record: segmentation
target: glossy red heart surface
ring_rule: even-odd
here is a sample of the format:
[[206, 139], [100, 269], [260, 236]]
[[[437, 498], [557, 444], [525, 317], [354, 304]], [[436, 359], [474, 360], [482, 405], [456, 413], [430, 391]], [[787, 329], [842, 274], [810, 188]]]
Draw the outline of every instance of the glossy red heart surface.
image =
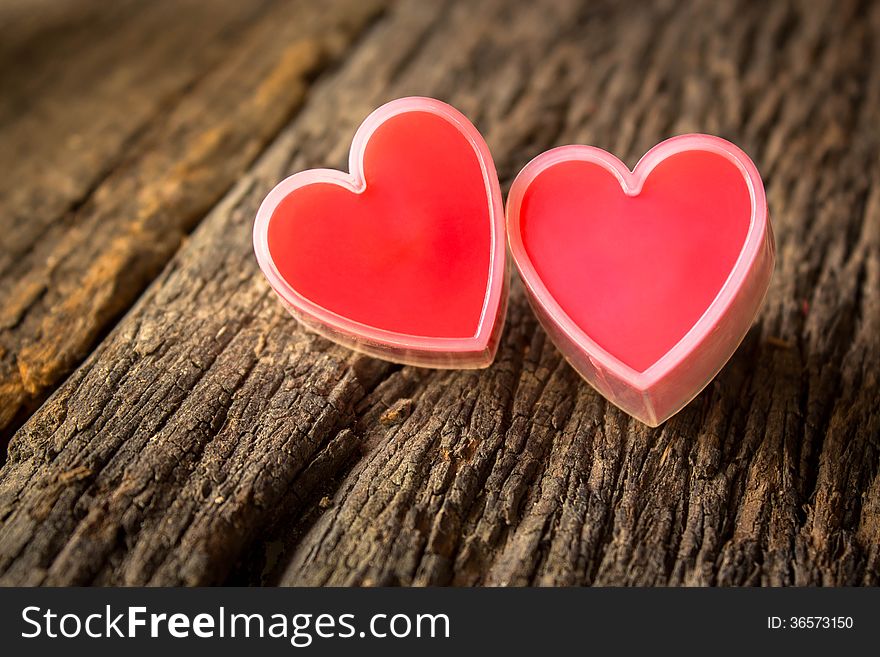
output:
[[611, 401], [650, 426], [659, 424], [679, 410], [705, 386], [729, 358], [752, 323], [767, 289], [773, 265], [773, 243], [762, 183], [754, 164], [734, 144], [706, 135], [686, 135], [663, 142], [648, 153], [632, 172], [615, 157], [591, 146], [566, 146], [540, 155], [523, 170], [512, 187], [508, 207], [508, 227], [512, 254], [530, 293], [530, 299], [549, 334], [580, 373]]
[[272, 286], [293, 313], [308, 326], [349, 347], [399, 362], [438, 367], [482, 367], [493, 359], [503, 319], [506, 291], [503, 208], [495, 169], [483, 139], [463, 115], [444, 103], [427, 98], [404, 98], [381, 107], [364, 122], [352, 143], [349, 174], [331, 170], [309, 170], [288, 178], [269, 194], [258, 215], [254, 234], [257, 257]]

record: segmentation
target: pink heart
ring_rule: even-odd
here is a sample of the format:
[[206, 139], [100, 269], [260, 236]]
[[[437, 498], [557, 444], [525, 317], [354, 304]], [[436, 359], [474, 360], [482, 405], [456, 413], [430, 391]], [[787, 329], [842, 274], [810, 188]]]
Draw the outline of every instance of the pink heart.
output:
[[762, 181], [754, 164], [739, 148], [720, 138], [704, 135], [684, 135], [662, 142], [647, 153], [632, 172], [615, 156], [594, 147], [573, 145], [553, 149], [535, 158], [520, 172], [511, 189], [507, 207], [509, 247], [539, 319], [558, 348], [585, 379], [613, 403], [649, 426], [656, 426], [680, 410], [708, 384], [734, 352], [758, 313], [774, 266], [774, 245]]
[[488, 148], [476, 128], [456, 109], [430, 98], [402, 98], [380, 107], [365, 120], [354, 137], [348, 162], [351, 173], [322, 169], [300, 172], [282, 181], [270, 192], [259, 209], [254, 228], [254, 247], [261, 269], [292, 314], [309, 327], [346, 346], [393, 361], [435, 367], [484, 367], [493, 361], [504, 318], [507, 291], [503, 207], [497, 175]]

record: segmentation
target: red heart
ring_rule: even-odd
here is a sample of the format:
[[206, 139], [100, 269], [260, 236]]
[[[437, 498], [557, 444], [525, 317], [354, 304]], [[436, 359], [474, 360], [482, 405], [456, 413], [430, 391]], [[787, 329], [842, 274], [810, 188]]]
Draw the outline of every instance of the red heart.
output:
[[508, 218], [511, 250], [538, 314], [561, 350], [581, 374], [611, 401], [648, 424], [657, 425], [685, 405], [707, 384], [731, 355], [753, 321], [768, 285], [773, 265], [772, 238], [760, 175], [746, 155], [727, 141], [704, 135], [688, 135], [667, 140], [650, 151], [632, 173], [615, 156], [587, 146], [566, 146], [540, 155], [521, 172], [510, 191]]
[[350, 158], [351, 174], [328, 170], [303, 171], [287, 179], [272, 191], [261, 208], [255, 226], [255, 247], [260, 264], [276, 291], [299, 319], [340, 343], [386, 358], [414, 364], [462, 367], [487, 365], [493, 359], [503, 318], [505, 283], [503, 215], [499, 185], [488, 149], [475, 128], [456, 109], [432, 99], [406, 97], [385, 105], [368, 117], [353, 140]]

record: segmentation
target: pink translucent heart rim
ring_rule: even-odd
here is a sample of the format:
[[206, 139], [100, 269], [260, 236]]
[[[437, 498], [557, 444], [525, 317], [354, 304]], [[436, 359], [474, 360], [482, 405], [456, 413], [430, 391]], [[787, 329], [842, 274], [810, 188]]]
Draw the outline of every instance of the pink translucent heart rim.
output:
[[[308, 328], [348, 348], [398, 363], [439, 368], [480, 368], [488, 366], [494, 359], [505, 317], [508, 285], [504, 233], [505, 219], [501, 193], [496, 171], [487, 145], [478, 131], [462, 113], [445, 103], [431, 98], [409, 97], [394, 100], [378, 108], [367, 117], [356, 132], [349, 153], [349, 173], [330, 169], [315, 169], [299, 172], [283, 180], [266, 197], [258, 210], [253, 231], [254, 248], [258, 263], [273, 289], [293, 316]], [[391, 118], [407, 112], [425, 112], [441, 117], [455, 127], [465, 138], [478, 159], [485, 187], [491, 228], [491, 250], [486, 292], [476, 332], [470, 337], [433, 337], [400, 333], [368, 325], [343, 316], [304, 297], [281, 275], [269, 249], [268, 230], [274, 213], [285, 197], [303, 187], [318, 183], [337, 185], [355, 194], [365, 192], [364, 157], [367, 145], [375, 131]]]
[[[759, 311], [768, 287], [775, 260], [774, 246], [763, 184], [756, 167], [744, 152], [729, 142], [714, 136], [693, 134], [671, 138], [652, 148], [631, 171], [614, 155], [594, 147], [578, 145], [564, 146], [545, 152], [530, 162], [518, 175], [511, 188], [507, 205], [508, 238], [513, 259], [525, 284], [531, 304], [550, 337], [576, 370], [609, 401], [649, 426], [657, 426], [683, 408], [710, 382], [738, 347]], [[638, 196], [648, 176], [662, 162], [671, 156], [690, 151], [703, 151], [719, 155], [733, 163], [741, 174], [748, 190], [751, 214], [745, 241], [733, 267], [718, 293], [700, 317], [677, 343], [644, 371], [637, 371], [604, 349], [567, 314], [541, 280], [523, 242], [521, 212], [524, 197], [529, 187], [541, 173], [557, 164], [576, 161], [599, 165], [615, 176], [627, 196]]]

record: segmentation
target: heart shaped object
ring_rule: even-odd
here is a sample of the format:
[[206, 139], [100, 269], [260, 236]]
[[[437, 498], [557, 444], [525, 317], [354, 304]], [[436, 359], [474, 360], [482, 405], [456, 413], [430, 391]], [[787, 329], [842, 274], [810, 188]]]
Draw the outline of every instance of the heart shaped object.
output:
[[284, 180], [269, 193], [258, 212], [254, 228], [254, 246], [259, 265], [273, 288], [294, 316], [308, 327], [345, 346], [392, 361], [432, 367], [474, 368], [487, 366], [493, 360], [503, 324], [507, 294], [503, 207], [497, 175], [488, 148], [476, 128], [457, 110], [435, 99], [413, 97], [395, 100], [374, 111], [357, 130], [350, 151], [350, 174], [326, 169], [303, 171]]
[[657, 426], [683, 408], [710, 382], [738, 347], [757, 314], [769, 285], [776, 255], [762, 181], [754, 164], [739, 148], [721, 138], [705, 135], [685, 135], [666, 140], [649, 151], [632, 171], [613, 155], [589, 146], [572, 145], [553, 149], [532, 160], [520, 173], [511, 187], [507, 210], [510, 250], [537, 315], [551, 338], [575, 369], [612, 403], [649, 426]]

